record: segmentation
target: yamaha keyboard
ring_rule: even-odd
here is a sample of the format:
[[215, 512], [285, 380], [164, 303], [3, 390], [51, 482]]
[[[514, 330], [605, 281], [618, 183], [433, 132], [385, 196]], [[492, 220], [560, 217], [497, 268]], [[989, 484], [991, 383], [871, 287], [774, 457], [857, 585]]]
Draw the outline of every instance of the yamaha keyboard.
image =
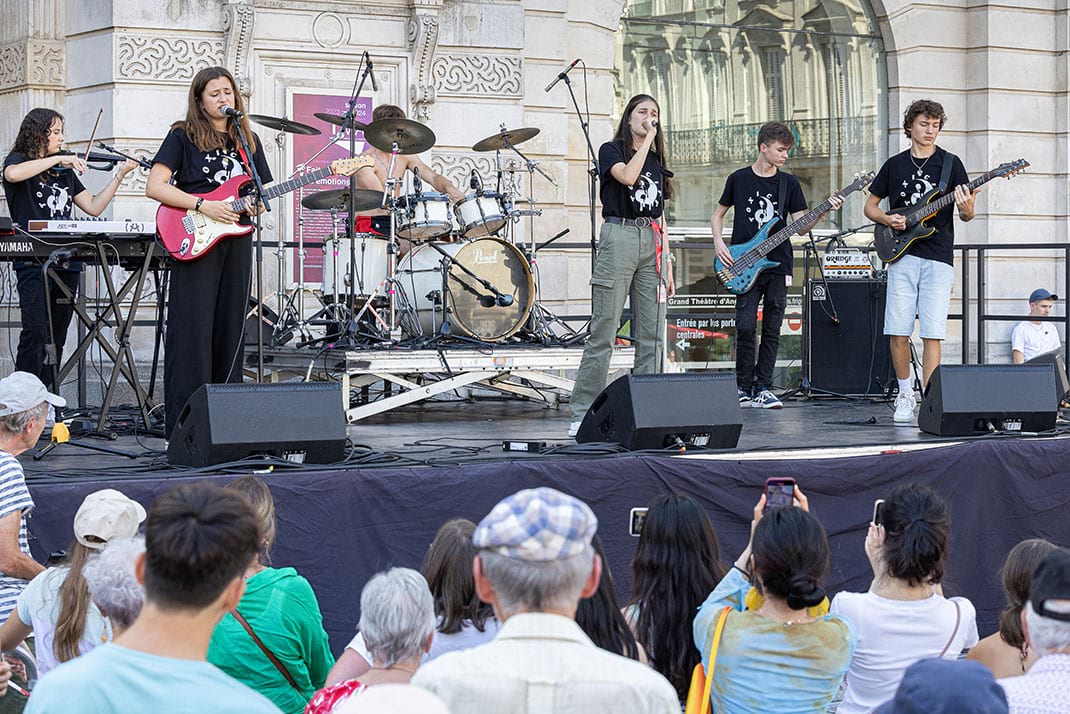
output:
[[[28, 232], [0, 232], [0, 260], [45, 260], [53, 256], [63, 261], [102, 263], [101, 255], [109, 262], [117, 261], [125, 267], [132, 263], [140, 264], [156, 241], [155, 223], [151, 221], [107, 220], [94, 221], [82, 220], [30, 220], [28, 224]], [[153, 251], [157, 260], [166, 255], [161, 251]]]

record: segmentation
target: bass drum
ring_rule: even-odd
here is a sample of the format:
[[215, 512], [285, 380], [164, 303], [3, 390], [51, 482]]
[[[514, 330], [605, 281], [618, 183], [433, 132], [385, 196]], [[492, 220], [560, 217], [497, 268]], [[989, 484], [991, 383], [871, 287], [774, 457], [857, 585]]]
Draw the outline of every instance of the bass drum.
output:
[[[481, 238], [463, 243], [446, 243], [438, 242], [416, 246], [399, 262], [397, 276], [410, 305], [416, 309], [423, 334], [430, 336], [438, 333], [442, 322], [442, 310], [436, 299], [442, 291], [442, 255], [435, 246], [453, 258], [446, 281], [446, 302], [453, 332], [492, 342], [504, 340], [516, 333], [527, 321], [533, 305], [535, 288], [530, 268], [525, 257], [514, 245], [496, 238]], [[495, 295], [464, 270], [462, 266], [497, 289], [501, 294], [511, 296], [513, 301], [507, 306], [481, 304], [480, 297], [485, 303]]]

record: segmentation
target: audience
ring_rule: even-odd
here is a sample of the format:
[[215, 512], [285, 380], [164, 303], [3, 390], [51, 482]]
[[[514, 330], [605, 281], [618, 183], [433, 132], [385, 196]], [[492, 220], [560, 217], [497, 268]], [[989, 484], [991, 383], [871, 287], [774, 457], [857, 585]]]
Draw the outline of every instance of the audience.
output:
[[242, 476], [229, 483], [225, 488], [242, 496], [249, 502], [258, 521], [258, 552], [244, 570], [245, 591], [237, 608], [226, 615], [215, 629], [208, 647], [207, 660], [225, 673], [264, 695], [287, 714], [300, 714], [316, 690], [323, 686], [327, 674], [334, 663], [316, 596], [309, 582], [291, 567], [270, 568], [270, 553], [276, 534], [276, 515], [273, 497], [264, 482], [255, 476]]
[[177, 486], [156, 499], [145, 523], [146, 553], [137, 561], [137, 575], [145, 590], [145, 603], [136, 621], [122, 636], [54, 669], [40, 680], [28, 702], [27, 714], [110, 714], [114, 712], [172, 712], [180, 702], [186, 712], [278, 713], [279, 709], [263, 696], [232, 679], [205, 661], [209, 641], [216, 624], [239, 603], [245, 586], [244, 573], [259, 548], [259, 525], [245, 497], [201, 481]]
[[546, 487], [520, 491], [500, 501], [480, 523], [472, 538], [479, 551], [472, 565], [479, 598], [492, 604], [502, 627], [493, 642], [438, 657], [417, 672], [412, 682], [437, 694], [455, 714], [470, 712], [576, 712], [613, 714], [654, 712], [678, 714], [680, 709], [675, 691], [661, 675], [637, 662], [598, 648], [574, 622], [578, 600], [596, 593], [603, 567], [591, 544], [598, 523], [589, 506], [570, 496]]
[[68, 549], [65, 564], [44, 571], [32, 579], [19, 596], [15, 609], [0, 629], [0, 649], [12, 650], [33, 632], [35, 639], [35, 651], [38, 676], [42, 676], [59, 664], [86, 653], [113, 636], [110, 628], [91, 599], [83, 571], [89, 556], [114, 538], [129, 538], [135, 535], [146, 514], [142, 506], [117, 490], [105, 489], [87, 495], [75, 515], [73, 525], [75, 540]]
[[1008, 708], [1006, 696], [989, 671], [974, 662], [961, 662], [939, 658], [919, 660], [908, 667], [892, 699], [873, 710], [874, 714], [1007, 714]]
[[372, 665], [359, 679], [345, 680], [317, 692], [306, 708], [306, 714], [330, 714], [336, 711], [339, 705], [369, 687], [384, 684], [408, 684], [419, 667], [423, 655], [430, 649], [435, 633], [435, 618], [433, 601], [426, 581], [418, 571], [405, 568], [393, 568], [388, 571], [375, 575], [365, 586], [361, 594], [360, 603], [361, 610], [360, 627], [372, 659]]
[[652, 666], [670, 681], [682, 701], [686, 698], [692, 670], [700, 660], [700, 654], [693, 646], [692, 625], [697, 609], [726, 573], [721, 557], [718, 538], [709, 517], [697, 502], [688, 496], [672, 494], [657, 497], [650, 505], [640, 536], [633, 564], [633, 598], [624, 612]]
[[450, 714], [444, 703], [432, 693], [410, 684], [382, 684], [361, 694], [357, 697], [351, 697], [334, 710], [333, 714]]
[[[471, 541], [476, 524], [466, 519], [455, 519], [447, 522], [439, 529], [425, 556], [422, 571], [432, 594], [437, 621], [436, 632], [431, 649], [422, 657], [423, 664], [446, 652], [467, 648], [490, 641], [498, 631], [499, 624], [490, 605], [480, 601], [476, 593], [472, 565], [476, 550]], [[362, 634], [358, 632], [339, 658], [325, 681], [328, 686], [347, 679], [358, 679], [371, 667], [371, 657]]]
[[91, 556], [82, 570], [90, 596], [103, 617], [110, 623], [113, 639], [118, 637], [132, 625], [140, 613], [144, 598], [144, 590], [136, 575], [136, 562], [145, 552], [144, 537], [136, 537], [110, 540], [104, 548]]
[[592, 540], [592, 545], [603, 564], [602, 574], [596, 591], [591, 597], [581, 599], [578, 604], [575, 619], [576, 623], [597, 646], [608, 651], [642, 662], [646, 662], [646, 658], [620, 608], [613, 578], [606, 559], [603, 544], [596, 533]]
[[980, 641], [968, 654], [968, 658], [979, 662], [989, 668], [997, 679], [1023, 674], [1036, 660], [1036, 653], [1030, 650], [1024, 634], [1021, 615], [1024, 607], [1029, 598], [1029, 588], [1033, 573], [1044, 558], [1059, 547], [1046, 540], [1037, 538], [1020, 542], [1008, 554], [1001, 572], [1002, 582], [1006, 600], [1006, 606], [1000, 615], [998, 631]]
[[[855, 636], [849, 621], [839, 615], [816, 615], [807, 610], [824, 602], [825, 592], [819, 583], [829, 568], [829, 546], [823, 526], [808, 510], [808, 500], [797, 486], [794, 493], [795, 506], [765, 509], [765, 493], [754, 507], [750, 541], [733, 566], [700, 607], [693, 626], [694, 642], [699, 649], [704, 667], [708, 670], [711, 645], [718, 620], [725, 608], [729, 608], [718, 648], [711, 689], [713, 711], [730, 714], [817, 711], [824, 709], [835, 695], [854, 650]], [[757, 611], [744, 610], [744, 602], [753, 581], [764, 597]]]
[[1023, 612], [1022, 618], [1027, 640], [1037, 659], [1025, 674], [998, 680], [1006, 693], [1012, 714], [1044, 714], [1069, 711], [1070, 707], [1070, 549], [1060, 548], [1047, 556], [1036, 569], [1031, 579], [1029, 601]]
[[964, 597], [944, 598], [941, 587], [950, 541], [950, 517], [947, 505], [941, 497], [924, 485], [908, 484], [895, 487], [884, 503], [882, 524], [870, 524], [864, 546], [874, 575], [868, 593], [840, 592], [832, 602], [830, 612], [846, 617], [852, 624], [858, 637], [856, 649], [848, 671], [843, 699], [837, 710], [839, 714], [862, 714], [891, 698], [908, 666], [921, 659], [931, 657], [957, 658], [962, 651], [978, 642], [975, 607]]

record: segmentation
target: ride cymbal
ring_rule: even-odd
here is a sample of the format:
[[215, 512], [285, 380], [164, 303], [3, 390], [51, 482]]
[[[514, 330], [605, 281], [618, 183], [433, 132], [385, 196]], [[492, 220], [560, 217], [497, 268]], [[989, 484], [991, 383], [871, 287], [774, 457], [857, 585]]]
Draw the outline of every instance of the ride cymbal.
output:
[[321, 131], [311, 126], [294, 121], [288, 119], [264, 115], [250, 114], [248, 117], [250, 121], [265, 127], [289, 133], [304, 135], [320, 135]]
[[472, 150], [479, 152], [495, 151], [516, 146], [531, 139], [540, 133], [540, 128], [527, 127], [515, 129], [505, 129], [496, 134], [483, 139], [473, 146]]
[[[350, 191], [346, 189], [331, 189], [321, 191], [304, 197], [301, 201], [303, 207], [313, 210], [330, 210], [347, 211]], [[380, 207], [382, 196], [381, 192], [368, 189], [356, 189], [354, 193], [354, 210], [358, 212], [376, 209]]]
[[398, 118], [375, 120], [364, 129], [364, 138], [371, 145], [385, 152], [392, 152], [393, 143], [397, 143], [400, 154], [417, 154], [427, 150], [434, 146], [436, 138], [434, 132], [428, 127], [413, 120]]
[[[343, 126], [346, 117], [322, 112], [317, 112], [313, 114], [318, 119], [337, 126]], [[355, 120], [353, 122], [355, 130], [362, 131], [367, 128], [368, 124]]]

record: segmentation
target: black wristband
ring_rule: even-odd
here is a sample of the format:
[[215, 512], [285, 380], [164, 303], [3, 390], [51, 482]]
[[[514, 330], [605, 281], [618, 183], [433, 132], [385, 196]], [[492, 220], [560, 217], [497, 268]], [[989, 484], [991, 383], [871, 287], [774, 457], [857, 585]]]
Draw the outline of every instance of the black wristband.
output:
[[204, 201], [204, 197], [199, 197], [196, 202], [194, 210], [199, 211]]

